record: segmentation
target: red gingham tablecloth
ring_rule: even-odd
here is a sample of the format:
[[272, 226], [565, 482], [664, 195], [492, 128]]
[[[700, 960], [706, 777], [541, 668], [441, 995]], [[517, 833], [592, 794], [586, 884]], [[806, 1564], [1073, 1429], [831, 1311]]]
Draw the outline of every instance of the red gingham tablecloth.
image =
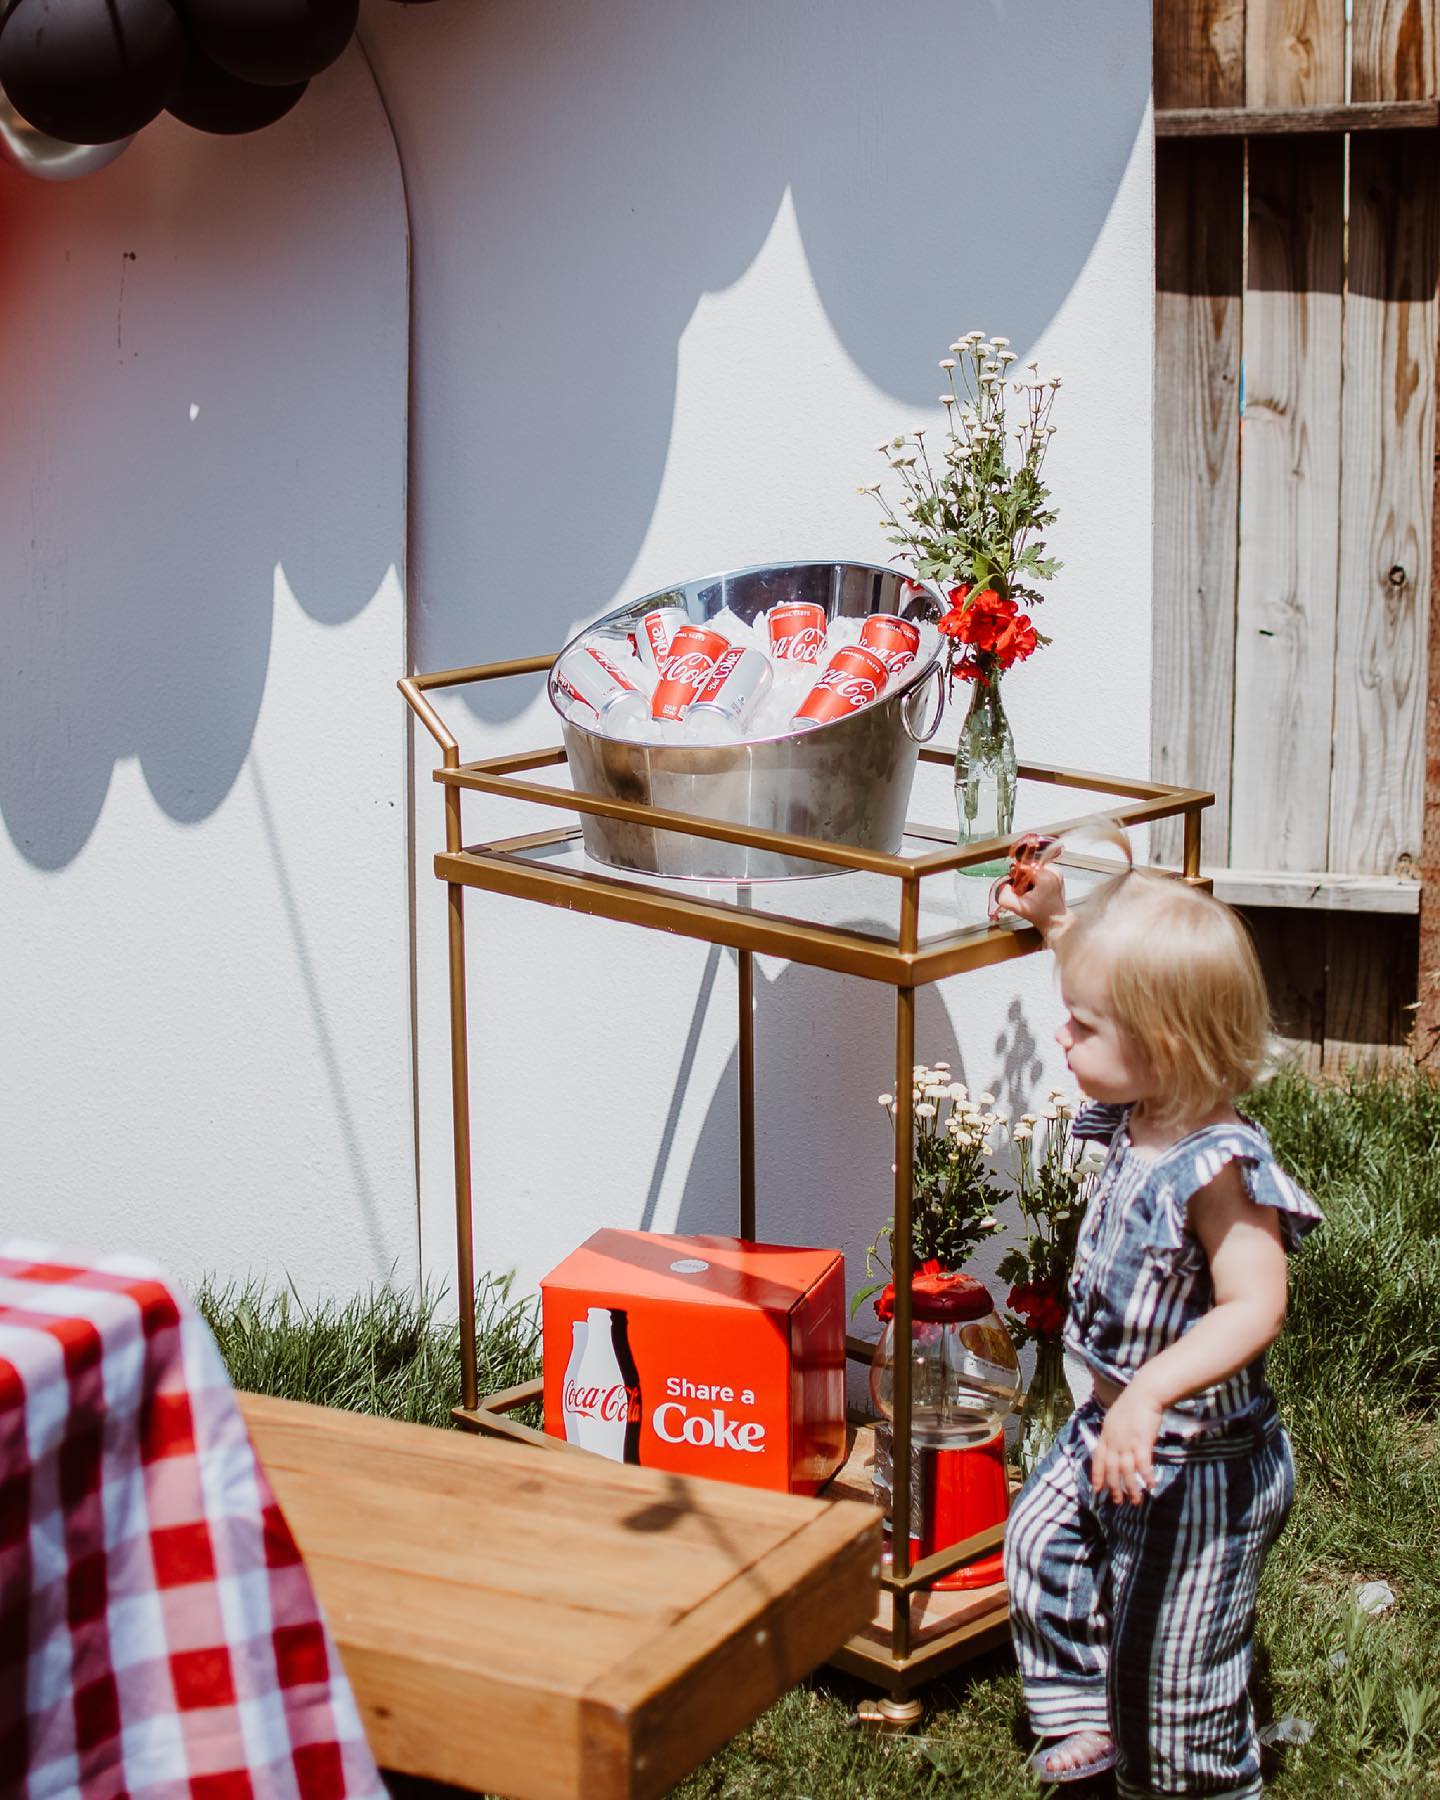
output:
[[0, 1795], [148, 1800], [317, 1800], [384, 1795], [340, 1661], [295, 1544], [253, 1453], [215, 1342], [186, 1300], [152, 1266], [117, 1257], [87, 1268], [48, 1258], [33, 1245], [0, 1245]]

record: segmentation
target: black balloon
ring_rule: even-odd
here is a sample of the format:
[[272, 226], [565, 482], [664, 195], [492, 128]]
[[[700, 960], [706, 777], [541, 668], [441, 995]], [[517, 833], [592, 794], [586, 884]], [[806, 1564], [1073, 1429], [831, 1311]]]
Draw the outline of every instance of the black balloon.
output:
[[241, 81], [209, 60], [192, 43], [187, 50], [184, 71], [169, 100], [167, 110], [180, 121], [196, 129], [220, 135], [234, 135], [257, 130], [275, 122], [295, 106], [309, 85], [303, 81], [282, 87]]
[[286, 86], [308, 79], [335, 61], [349, 42], [357, 21], [359, 0], [177, 0], [191, 38], [216, 65], [242, 81], [262, 85]]
[[184, 64], [182, 24], [169, 0], [16, 0], [0, 27], [0, 85], [26, 121], [50, 136], [73, 144], [105, 144], [130, 136], [154, 119], [163, 108]]

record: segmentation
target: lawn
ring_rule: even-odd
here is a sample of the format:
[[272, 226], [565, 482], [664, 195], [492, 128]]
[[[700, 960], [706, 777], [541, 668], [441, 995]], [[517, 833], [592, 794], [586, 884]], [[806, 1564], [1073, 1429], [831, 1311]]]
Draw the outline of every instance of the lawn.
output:
[[[1255, 1696], [1261, 1723], [1292, 1716], [1314, 1727], [1309, 1742], [1277, 1752], [1269, 1789], [1276, 1797], [1440, 1795], [1440, 1310], [1440, 1087], [1416, 1075], [1364, 1078], [1325, 1088], [1286, 1073], [1253, 1098], [1250, 1109], [1269, 1129], [1283, 1163], [1319, 1198], [1327, 1217], [1293, 1265], [1289, 1323], [1271, 1362], [1275, 1385], [1294, 1441], [1298, 1486], [1295, 1513], [1266, 1571], [1257, 1644]], [[795, 1689], [675, 1791], [691, 1800], [749, 1796], [882, 1797], [969, 1795], [995, 1800], [1038, 1792], [1023, 1774], [1027, 1740], [1017, 1677], [1009, 1656], [993, 1656], [926, 1690], [927, 1718], [908, 1738], [873, 1738], [850, 1724], [861, 1688], [825, 1672]], [[438, 1321], [436, 1305], [389, 1293], [308, 1312], [289, 1296], [207, 1286], [198, 1297], [238, 1386], [294, 1398], [446, 1425], [456, 1383], [457, 1333]], [[493, 1279], [480, 1287], [482, 1392], [514, 1384], [536, 1367], [535, 1312]], [[1355, 1593], [1370, 1581], [1388, 1582], [1396, 1603], [1374, 1617], [1357, 1610]]]

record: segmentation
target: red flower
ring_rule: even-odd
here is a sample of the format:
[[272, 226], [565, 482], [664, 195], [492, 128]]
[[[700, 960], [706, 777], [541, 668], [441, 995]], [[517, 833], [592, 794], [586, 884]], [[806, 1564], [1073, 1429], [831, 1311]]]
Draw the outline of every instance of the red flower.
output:
[[1057, 1284], [1051, 1280], [1016, 1285], [1009, 1291], [1008, 1304], [1015, 1313], [1024, 1319], [1032, 1332], [1039, 1337], [1056, 1337], [1062, 1332], [1066, 1317], [1066, 1309]]
[[1015, 601], [986, 588], [974, 594], [972, 584], [961, 584], [950, 591], [951, 608], [938, 622], [939, 631], [966, 647], [966, 654], [955, 661], [952, 673], [960, 679], [987, 681], [991, 672], [980, 659], [992, 657], [996, 669], [1002, 673], [1037, 650], [1040, 641], [1029, 616], [1020, 612]]

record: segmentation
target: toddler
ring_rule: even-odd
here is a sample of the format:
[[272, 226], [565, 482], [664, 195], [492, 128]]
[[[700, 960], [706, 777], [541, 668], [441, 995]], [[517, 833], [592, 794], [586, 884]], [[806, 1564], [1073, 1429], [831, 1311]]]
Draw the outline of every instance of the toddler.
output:
[[1071, 1782], [1114, 1769], [1120, 1795], [1252, 1796], [1261, 1793], [1258, 1743], [1247, 1688], [1259, 1573], [1293, 1502], [1291, 1449], [1264, 1377], [1264, 1358], [1286, 1315], [1286, 1258], [1321, 1215], [1277, 1164], [1265, 1133], [1236, 1112], [1234, 1100], [1258, 1078], [1266, 1055], [1269, 1010], [1255, 953], [1236, 915], [1199, 889], [1140, 871], [1123, 873], [1067, 913], [1062, 879], [1053, 865], [1040, 865], [1024, 888], [1002, 886], [998, 902], [1040, 928], [1055, 951], [1066, 1018], [1056, 1035], [1074, 1079], [1088, 1097], [1073, 1130], [1110, 1146], [1079, 1235], [1064, 1343], [1088, 1365], [1094, 1387], [1027, 1481], [1013, 1508], [1004, 1549], [1013, 1630], [1031, 1723], [1043, 1742], [1030, 1767], [1042, 1782]]

